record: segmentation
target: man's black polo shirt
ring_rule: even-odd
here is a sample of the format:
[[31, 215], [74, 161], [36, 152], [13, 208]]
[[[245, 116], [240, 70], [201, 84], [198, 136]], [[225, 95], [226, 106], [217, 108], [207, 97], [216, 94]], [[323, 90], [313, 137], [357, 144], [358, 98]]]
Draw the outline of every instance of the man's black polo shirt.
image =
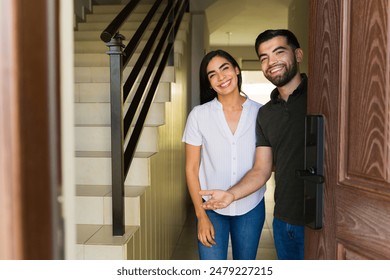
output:
[[274, 216], [275, 217], [291, 224], [304, 225], [303, 195], [304, 187], [303, 179], [296, 178], [294, 170], [303, 169], [304, 163], [305, 120], [307, 104], [307, 75], [301, 74], [303, 79], [298, 87], [289, 97], [287, 102], [279, 98], [279, 93], [277, 88], [271, 92], [271, 100], [260, 108], [257, 118], [256, 136], [257, 138], [256, 146], [268, 146], [272, 148], [273, 160], [275, 171], [275, 192], [274, 197], [275, 201]]

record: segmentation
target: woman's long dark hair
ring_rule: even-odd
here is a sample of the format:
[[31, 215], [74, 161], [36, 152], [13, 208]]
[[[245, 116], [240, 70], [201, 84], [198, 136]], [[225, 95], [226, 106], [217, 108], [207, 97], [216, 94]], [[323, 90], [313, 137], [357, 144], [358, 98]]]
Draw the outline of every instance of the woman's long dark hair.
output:
[[200, 103], [203, 104], [212, 100], [217, 97], [217, 93], [211, 87], [207, 73], [207, 67], [212, 58], [217, 56], [222, 57], [228, 60], [232, 65], [235, 70], [236, 66], [239, 70], [238, 79], [238, 88], [241, 93], [241, 87], [242, 81], [241, 70], [237, 62], [230, 54], [225, 51], [221, 50], [216, 50], [210, 52], [204, 56], [200, 65], [199, 75], [200, 81]]

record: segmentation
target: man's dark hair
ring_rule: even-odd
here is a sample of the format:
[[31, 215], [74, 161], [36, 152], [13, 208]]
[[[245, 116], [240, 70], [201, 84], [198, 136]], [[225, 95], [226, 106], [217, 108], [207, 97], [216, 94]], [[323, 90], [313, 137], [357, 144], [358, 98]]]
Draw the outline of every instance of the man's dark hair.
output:
[[292, 47], [293, 51], [294, 50], [301, 47], [295, 35], [290, 31], [286, 29], [279, 29], [273, 30], [269, 29], [259, 34], [255, 42], [255, 50], [257, 55], [259, 56], [258, 49], [260, 45], [260, 44], [273, 38], [278, 36], [282, 36], [286, 38], [287, 40], [287, 44]]

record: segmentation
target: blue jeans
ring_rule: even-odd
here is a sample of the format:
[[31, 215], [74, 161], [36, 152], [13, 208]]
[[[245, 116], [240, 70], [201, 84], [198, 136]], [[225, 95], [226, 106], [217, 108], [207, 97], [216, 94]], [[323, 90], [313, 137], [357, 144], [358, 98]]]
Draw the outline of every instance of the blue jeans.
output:
[[199, 256], [201, 260], [226, 260], [228, 251], [229, 235], [230, 234], [232, 246], [233, 258], [235, 260], [255, 260], [257, 252], [259, 241], [265, 218], [265, 207], [264, 198], [254, 209], [243, 215], [237, 216], [229, 216], [221, 215], [211, 210], [205, 210], [210, 220], [214, 227], [216, 244], [211, 247], [205, 247], [198, 239], [198, 246]]
[[274, 241], [277, 254], [279, 260], [304, 260], [304, 226], [296, 225], [292, 225], [274, 217], [273, 223], [273, 227]]

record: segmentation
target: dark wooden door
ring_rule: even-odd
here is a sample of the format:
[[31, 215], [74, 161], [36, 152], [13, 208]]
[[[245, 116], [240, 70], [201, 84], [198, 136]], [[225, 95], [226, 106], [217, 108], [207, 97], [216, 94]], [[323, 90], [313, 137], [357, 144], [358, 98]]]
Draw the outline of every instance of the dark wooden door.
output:
[[390, 0], [311, 0], [310, 5], [310, 28], [309, 81], [308, 114], [323, 114], [325, 118], [325, 175], [326, 179], [324, 191], [324, 227], [317, 231], [306, 228], [305, 259], [390, 259], [390, 32]]

